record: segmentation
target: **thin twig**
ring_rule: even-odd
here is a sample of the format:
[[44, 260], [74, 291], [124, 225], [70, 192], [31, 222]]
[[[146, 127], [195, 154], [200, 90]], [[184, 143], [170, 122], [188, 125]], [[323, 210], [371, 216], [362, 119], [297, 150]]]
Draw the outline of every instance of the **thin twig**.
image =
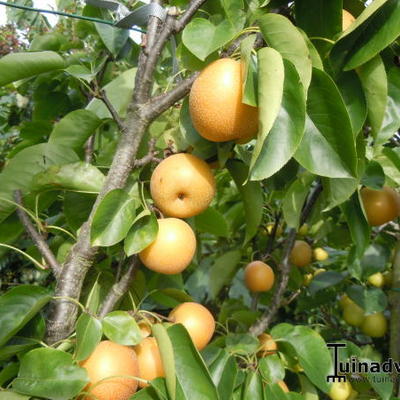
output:
[[112, 117], [115, 121], [120, 131], [121, 131], [125, 130], [123, 121], [114, 107], [108, 97], [105, 90], [100, 90], [100, 97], [99, 97], [103, 102], [107, 108], [110, 113]]
[[269, 258], [270, 254], [271, 254], [274, 247], [274, 243], [276, 238], [277, 231], [279, 227], [280, 221], [282, 214], [280, 211], [276, 216], [273, 228], [270, 235], [266, 246], [266, 250], [265, 253], [262, 258], [264, 261]]
[[87, 141], [85, 145], [85, 162], [87, 163], [91, 163], [93, 159], [94, 148], [95, 140], [95, 135], [91, 135]]
[[135, 163], [135, 167], [141, 167], [151, 162], [156, 162], [158, 163], [162, 161], [162, 160], [156, 157], [157, 152], [156, 145], [156, 140], [157, 139], [153, 138], [149, 140], [149, 147], [148, 154], [141, 158], [136, 160]]
[[99, 314], [101, 318], [113, 310], [115, 306], [122, 297], [128, 290], [133, 279], [138, 261], [137, 256], [132, 256], [129, 260], [128, 268], [122, 276], [111, 288], [109, 292], [103, 302], [100, 309]]
[[[296, 229], [293, 228], [289, 230], [287, 238], [284, 243], [283, 257], [279, 266], [280, 274], [280, 279], [272, 299], [270, 307], [254, 325], [250, 328], [249, 332], [254, 335], [258, 336], [267, 329], [283, 303], [283, 297], [287, 287], [289, 279], [289, 275], [291, 270], [291, 264], [289, 260], [291, 251], [292, 251], [296, 237]], [[312, 190], [302, 210], [300, 218], [300, 226], [307, 220], [319, 196], [323, 189], [321, 181], [318, 181], [316, 185]]]
[[23, 203], [22, 194], [20, 190], [16, 190], [14, 193], [14, 197], [17, 204], [22, 207], [17, 207], [16, 211], [19, 218], [26, 231], [32, 240], [35, 244], [40, 253], [46, 261], [48, 265], [52, 270], [54, 274], [57, 278], [61, 271], [61, 267], [56, 258], [54, 254], [49, 247], [43, 236], [37, 231], [32, 222], [30, 218], [23, 208], [24, 207]]

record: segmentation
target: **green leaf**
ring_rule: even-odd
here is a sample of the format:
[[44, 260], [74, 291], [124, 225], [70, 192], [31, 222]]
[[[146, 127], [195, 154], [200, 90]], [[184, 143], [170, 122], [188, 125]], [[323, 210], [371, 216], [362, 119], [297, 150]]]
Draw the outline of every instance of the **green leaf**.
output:
[[68, 224], [74, 231], [78, 230], [81, 226], [88, 218], [95, 201], [96, 195], [84, 193], [67, 192], [64, 197], [64, 214], [66, 218]]
[[356, 192], [352, 197], [352, 198], [342, 205], [342, 210], [347, 221], [353, 241], [356, 246], [357, 255], [361, 256], [364, 252], [368, 245], [370, 240], [370, 227], [366, 219], [362, 210], [361, 205], [358, 194]]
[[233, 250], [227, 252], [221, 256], [216, 259], [214, 264], [213, 264], [209, 273], [209, 288], [211, 297], [215, 299], [218, 295], [223, 286], [230, 284], [237, 270], [239, 263], [241, 259], [241, 250]]
[[302, 35], [289, 19], [279, 14], [274, 14], [270, 13], [262, 16], [259, 20], [259, 25], [263, 36], [269, 46], [281, 53], [282, 57], [294, 64], [300, 76], [301, 81], [303, 85], [303, 89], [306, 93], [311, 80], [312, 65], [307, 44]]
[[32, 40], [28, 49], [32, 52], [44, 51], [48, 50], [53, 51], [59, 51], [62, 44], [66, 42], [67, 38], [62, 34], [58, 32], [52, 32], [41, 35], [35, 35]]
[[372, 129], [372, 134], [376, 137], [378, 133], [382, 128], [388, 100], [388, 82], [385, 67], [380, 56], [376, 56], [357, 70], [361, 81], [366, 98], [368, 111], [368, 119]]
[[366, 168], [363, 176], [361, 180], [361, 184], [376, 190], [381, 190], [385, 182], [385, 174], [382, 167], [377, 161], [371, 160], [368, 164]]
[[123, 240], [127, 235], [135, 219], [136, 211], [136, 203], [135, 199], [122, 189], [114, 189], [107, 194], [101, 201], [96, 210], [91, 227], [91, 242], [93, 246], [111, 246]]
[[364, 310], [367, 314], [371, 314], [377, 312], [383, 312], [386, 308], [388, 304], [386, 296], [382, 289], [376, 288], [369, 288], [358, 285], [351, 285], [346, 291], [349, 297]]
[[139, 344], [142, 339], [142, 335], [139, 327], [135, 320], [128, 312], [124, 311], [114, 311], [109, 313], [103, 318], [102, 323], [103, 330], [105, 335], [112, 341], [120, 344], [129, 346]]
[[300, 364], [308, 378], [320, 389], [325, 392], [329, 392], [329, 385], [325, 378], [333, 372], [333, 368], [330, 353], [322, 337], [316, 332], [310, 328], [305, 326], [295, 326], [285, 323], [274, 326], [271, 331], [271, 334], [275, 340], [285, 342], [290, 344], [297, 355]]
[[[284, 59], [285, 76], [282, 102], [280, 110], [271, 130], [265, 140], [259, 155], [251, 169], [250, 180], [262, 180], [271, 176], [280, 170], [290, 159], [293, 156], [301, 142], [304, 133], [305, 115], [305, 100], [302, 86], [297, 71], [291, 62]], [[260, 94], [260, 106], [262, 103], [261, 92]], [[268, 96], [267, 92], [264, 96]]]
[[361, 259], [361, 264], [363, 275], [365, 278], [377, 272], [384, 271], [386, 268], [388, 263], [390, 262], [391, 254], [390, 248], [381, 245], [377, 243], [373, 243], [366, 249]]
[[345, 277], [344, 275], [335, 271], [326, 271], [320, 273], [312, 279], [311, 283], [309, 286], [310, 293], [313, 295], [319, 291], [324, 289], [335, 285], [341, 282]]
[[386, 176], [393, 180], [397, 185], [400, 185], [400, 178], [399, 174], [400, 168], [400, 148], [394, 148], [384, 147], [381, 155], [375, 158], [381, 165], [384, 171]]
[[65, 72], [70, 75], [78, 79], [83, 80], [89, 83], [94, 79], [95, 75], [95, 73], [90, 71], [89, 69], [82, 65], [72, 65], [64, 69]]
[[307, 105], [307, 117], [304, 137], [295, 155], [296, 160], [305, 168], [314, 174], [334, 178], [342, 178], [355, 176], [357, 172], [357, 160], [356, 147], [350, 119], [343, 100], [338, 89], [332, 79], [324, 72], [314, 68], [312, 81], [309, 90]]
[[129, 38], [129, 29], [122, 29], [118, 28], [108, 25], [97, 23], [95, 23], [96, 30], [105, 46], [114, 57], [118, 56], [122, 49], [125, 45]]
[[246, 220], [246, 228], [245, 243], [247, 243], [257, 232], [262, 219], [263, 193], [260, 184], [257, 182], [249, 182], [245, 183], [248, 175], [248, 169], [245, 164], [237, 161], [229, 160], [226, 165], [238, 189], [244, 204]]
[[125, 253], [129, 256], [139, 253], [141, 251], [154, 241], [157, 235], [159, 229], [157, 219], [153, 213], [149, 215], [143, 215], [143, 217], [136, 220], [129, 231], [125, 239], [124, 243], [124, 247]]
[[297, 25], [305, 31], [309, 37], [321, 37], [331, 39], [337, 34], [342, 31], [342, 16], [343, 0], [332, 0], [328, 1], [324, 0], [295, 0], [295, 16]]
[[73, 190], [93, 192], [98, 193], [101, 189], [105, 181], [105, 177], [98, 168], [90, 164], [81, 161], [76, 163], [59, 166], [60, 165], [54, 165], [34, 176], [32, 189], [36, 191], [44, 190], [50, 188], [66, 189]]
[[259, 110], [259, 131], [256, 144], [253, 151], [250, 168], [254, 167], [263, 150], [264, 144], [267, 139], [269, 134], [280, 111], [283, 95], [285, 76], [285, 68], [282, 57], [276, 50], [267, 47], [258, 51], [259, 84], [258, 88]]
[[29, 400], [31, 397], [7, 390], [3, 391], [0, 391], [0, 400]]
[[22, 285], [10, 290], [0, 297], [0, 323], [1, 327], [0, 334], [0, 346], [5, 344], [10, 338], [27, 324], [51, 299], [50, 292], [46, 289], [38, 286]]
[[351, 196], [357, 189], [359, 183], [357, 179], [348, 179], [344, 178], [330, 179], [326, 178], [322, 180], [323, 184], [323, 188], [322, 196], [326, 205], [324, 211], [327, 211], [339, 205], [348, 200]]
[[241, 41], [240, 45], [241, 55], [241, 59], [244, 79], [243, 84], [243, 91], [242, 102], [251, 106], [256, 107], [258, 106], [257, 86], [258, 86], [257, 78], [258, 74], [257, 71], [257, 67], [253, 58], [252, 54], [254, 43], [256, 39], [256, 35], [250, 35]]
[[68, 400], [77, 395], [84, 387], [88, 382], [86, 370], [76, 365], [73, 360], [71, 355], [62, 351], [50, 348], [33, 349], [22, 358], [18, 377], [13, 381], [12, 386], [16, 391], [33, 396], [44, 397], [53, 400]]
[[74, 149], [76, 151], [81, 150], [87, 140], [96, 130], [102, 123], [101, 119], [97, 117], [97, 115], [88, 110], [76, 110], [69, 113], [58, 122], [55, 125], [49, 139], [49, 143], [61, 145]]
[[301, 391], [304, 396], [304, 400], [319, 400], [318, 392], [314, 385], [310, 382], [306, 376], [298, 374], [302, 390]]
[[202, 359], [193, 344], [185, 328], [180, 324], [175, 324], [168, 328], [167, 332], [171, 340], [174, 352], [176, 375], [178, 382], [182, 388], [183, 393], [187, 399], [206, 400], [219, 400], [218, 392], [206, 367]]
[[337, 81], [337, 84], [340, 91], [351, 121], [354, 136], [357, 136], [360, 132], [366, 120], [368, 111], [367, 108], [366, 100], [362, 86], [359, 77], [355, 71], [350, 71], [341, 74]]
[[262, 379], [260, 374], [256, 372], [248, 372], [246, 379], [245, 387], [244, 392], [243, 398], [246, 399], [258, 400], [262, 400], [264, 399], [263, 392], [263, 384]]
[[3, 170], [0, 175], [0, 221], [3, 221], [8, 215], [14, 211], [15, 207], [10, 201], [14, 201], [13, 192], [18, 189], [24, 194], [31, 191], [34, 176], [40, 172], [45, 171], [50, 165], [60, 165], [67, 164], [79, 161], [78, 155], [70, 149], [63, 146], [45, 143], [42, 143], [24, 149], [11, 159]]
[[189, 51], [193, 53], [196, 57], [203, 61], [207, 58], [206, 57], [227, 43], [234, 37], [237, 32], [237, 28], [228, 20], [224, 20], [217, 25], [215, 25], [209, 20], [202, 18], [193, 18], [183, 31], [182, 38], [183, 43]]
[[246, 333], [242, 334], [243, 333], [230, 333], [225, 337], [226, 343], [226, 351], [232, 354], [246, 355], [250, 355], [256, 352], [259, 347], [260, 343], [259, 343], [258, 339], [251, 335]]
[[299, 224], [300, 220], [301, 212], [305, 201], [309, 192], [310, 187], [314, 179], [314, 175], [313, 175], [306, 172], [300, 175], [296, 181], [294, 181], [286, 192], [285, 196], [282, 203], [282, 208], [284, 219], [289, 227], [297, 228]]
[[172, 344], [167, 332], [166, 328], [161, 324], [154, 324], [152, 327], [152, 331], [155, 338], [156, 338], [163, 366], [165, 373], [166, 385], [168, 393], [170, 400], [175, 400], [176, 396], [176, 380], [175, 365], [174, 352]]
[[228, 224], [224, 216], [218, 211], [214, 208], [210, 207], [195, 217], [195, 222], [196, 230], [200, 232], [204, 232], [212, 234], [216, 236], [227, 237], [229, 236], [229, 231]]
[[42, 52], [31, 52], [11, 53], [1, 58], [0, 59], [0, 86], [3, 86], [12, 82], [35, 76], [42, 73], [64, 68], [64, 60], [57, 53], [50, 51], [46, 51]]
[[285, 369], [282, 361], [277, 354], [271, 354], [266, 357], [262, 357], [259, 361], [259, 370], [264, 380], [268, 382], [273, 383], [284, 379], [285, 375]]
[[[17, 375], [19, 370], [19, 366], [20, 366], [19, 362], [11, 362], [4, 366], [0, 372], [0, 386], [3, 387], [5, 386], [5, 383], [7, 383]], [[0, 400], [7, 400], [8, 398], [3, 396], [2, 398], [3, 391], [0, 391]]]
[[388, 87], [388, 95], [385, 113], [382, 126], [379, 132], [377, 133], [375, 142], [374, 143], [375, 147], [385, 143], [399, 130], [400, 126], [400, 71], [398, 67], [391, 67], [387, 73]]
[[186, 302], [192, 302], [193, 298], [184, 291], [179, 289], [173, 288], [167, 288], [163, 289], [159, 289], [155, 291], [151, 294], [152, 299], [154, 299], [157, 303], [169, 308], [173, 308], [181, 303]]
[[102, 325], [100, 321], [96, 318], [86, 313], [82, 313], [77, 321], [76, 328], [76, 341], [75, 358], [77, 361], [81, 361], [87, 359], [94, 350], [100, 341], [102, 336]]
[[400, 36], [400, 27], [399, 23], [400, 17], [400, 3], [396, 0], [388, 0], [365, 26], [365, 28], [354, 47], [354, 51], [351, 52], [348, 60], [345, 66], [346, 70], [354, 69], [364, 64], [380, 53], [379, 52], [388, 46]]
[[212, 379], [214, 383], [218, 390], [220, 400], [231, 400], [233, 391], [235, 386], [235, 382], [238, 371], [238, 368], [234, 357], [224, 350], [222, 350], [218, 355], [216, 359], [210, 364], [209, 368]]
[[[136, 72], [136, 67], [123, 72], [116, 78], [102, 88], [105, 91], [108, 98], [116, 111], [122, 118], [126, 116], [127, 108], [131, 101], [133, 92]], [[92, 112], [102, 119], [107, 118], [111, 118], [111, 115], [101, 99], [92, 99], [89, 103], [86, 109]]]
[[[24, 338], [26, 337], [13, 336], [4, 346], [0, 348], [0, 361], [9, 359], [16, 355], [22, 354], [27, 351], [33, 348], [38, 346], [38, 340], [36, 339]], [[22, 330], [20, 334], [22, 335]]]

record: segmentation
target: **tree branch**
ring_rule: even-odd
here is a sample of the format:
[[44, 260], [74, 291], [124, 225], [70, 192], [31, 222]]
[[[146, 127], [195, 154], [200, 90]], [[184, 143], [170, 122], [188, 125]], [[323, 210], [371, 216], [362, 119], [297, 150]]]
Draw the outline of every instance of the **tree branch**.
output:
[[[289, 279], [289, 275], [291, 270], [291, 265], [289, 260], [291, 251], [292, 251], [296, 237], [296, 229], [293, 228], [289, 230], [288, 236], [284, 244], [284, 250], [282, 259], [279, 267], [280, 273], [280, 279], [272, 299], [270, 307], [254, 325], [250, 328], [249, 332], [254, 335], [257, 336], [264, 332], [268, 327], [282, 305], [283, 301], [283, 297], [286, 290]], [[322, 184], [319, 180], [316, 185], [312, 190], [307, 199], [302, 210], [300, 218], [300, 226], [304, 223], [309, 216], [319, 196], [323, 189]]]
[[99, 313], [99, 317], [103, 318], [107, 314], [113, 310], [115, 306], [122, 297], [128, 290], [132, 281], [133, 281], [134, 276], [138, 262], [137, 256], [130, 257], [128, 268], [122, 276], [119, 281], [114, 284], [107, 295], [102, 304]]
[[35, 244], [40, 253], [46, 261], [48, 265], [52, 270], [56, 278], [58, 277], [61, 271], [61, 267], [52, 251], [51, 250], [43, 236], [37, 231], [28, 215], [24, 210], [22, 194], [20, 190], [16, 190], [14, 193], [15, 202], [21, 207], [17, 207], [16, 211], [19, 218], [26, 231], [32, 240]]
[[105, 91], [106, 90], [100, 90], [100, 95], [99, 97], [103, 102], [107, 108], [113, 118], [117, 124], [118, 127], [121, 132], [124, 130], [124, 124], [118, 113], [110, 101]]
[[156, 157], [157, 151], [155, 145], [156, 147], [156, 140], [157, 139], [153, 138], [149, 141], [149, 149], [148, 154], [141, 158], [136, 160], [134, 164], [135, 168], [144, 166], [153, 161], [157, 162], [158, 163], [162, 161], [162, 160]]

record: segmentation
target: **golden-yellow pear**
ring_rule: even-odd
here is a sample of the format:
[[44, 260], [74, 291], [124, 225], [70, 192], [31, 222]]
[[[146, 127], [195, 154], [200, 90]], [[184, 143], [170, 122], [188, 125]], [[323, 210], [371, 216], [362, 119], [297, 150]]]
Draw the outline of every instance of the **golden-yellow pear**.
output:
[[349, 12], [347, 10], [343, 9], [342, 12], [342, 27], [343, 31], [344, 31], [349, 28], [350, 25], [355, 21], [355, 17]]
[[[159, 377], [164, 377], [165, 375], [157, 341], [154, 337], [146, 337], [141, 343], [134, 347], [137, 357], [139, 368], [139, 378], [150, 381]], [[149, 386], [145, 382], [139, 381], [139, 387], [144, 387]]]
[[380, 311], [376, 313], [372, 314], [366, 316], [361, 326], [361, 331], [366, 335], [375, 338], [382, 337], [386, 334], [388, 328], [388, 324], [385, 316]]
[[355, 303], [353, 301], [352, 303], [345, 305], [343, 309], [343, 318], [346, 323], [352, 326], [356, 326], [357, 327], [361, 325], [364, 322], [365, 316], [364, 310]]
[[199, 351], [205, 348], [210, 341], [215, 331], [215, 322], [214, 318], [208, 309], [199, 303], [191, 302], [185, 302], [174, 308], [169, 315], [169, 319], [173, 322], [182, 324], [188, 332], [194, 344]]
[[253, 261], [246, 266], [244, 274], [245, 284], [248, 289], [253, 292], [262, 292], [269, 291], [272, 287], [274, 283], [275, 277], [274, 271], [272, 269], [269, 265], [261, 261]]
[[320, 247], [313, 249], [313, 255], [315, 260], [318, 261], [324, 261], [328, 259], [329, 258], [329, 254], [327, 251]]
[[263, 333], [258, 336], [259, 343], [260, 341], [260, 346], [257, 354], [261, 357], [265, 357], [276, 353], [278, 348], [277, 344], [270, 334]]
[[205, 161], [191, 154], [180, 153], [171, 156], [162, 161], [155, 169], [151, 177], [150, 184], [151, 195], [157, 207], [167, 216], [181, 218], [188, 218], [199, 214], [207, 208], [215, 195], [215, 180], [210, 167]]
[[371, 226], [378, 226], [386, 223], [398, 217], [400, 209], [399, 204], [399, 195], [396, 191], [389, 187], [385, 187], [380, 190], [376, 190], [365, 187], [360, 191], [364, 209], [369, 223]]
[[348, 381], [344, 382], [339, 382], [337, 381], [333, 383], [329, 392], [329, 397], [333, 400], [347, 400], [349, 397], [352, 391], [352, 387], [350, 383]]
[[211, 141], [220, 142], [235, 140], [241, 141], [249, 139], [257, 134], [258, 128], [258, 109], [242, 103], [242, 88], [243, 84], [242, 73], [242, 63], [229, 58], [223, 58], [209, 64], [200, 74], [192, 86], [189, 98], [189, 108], [192, 121], [194, 126], [201, 136]]
[[354, 304], [354, 303], [349, 297], [347, 294], [343, 294], [340, 298], [339, 303], [339, 305], [343, 308], [350, 304]]
[[383, 287], [385, 283], [385, 278], [384, 276], [380, 271], [369, 276], [367, 280], [370, 284], [374, 286], [379, 288]]
[[[135, 352], [132, 348], [109, 341], [102, 341], [97, 346], [89, 358], [82, 362], [81, 366], [87, 370], [90, 382], [85, 389], [90, 395], [85, 396], [83, 400], [89, 400], [95, 398], [99, 400], [127, 400], [136, 392], [138, 385], [138, 381], [134, 377], [139, 377], [139, 369], [137, 357]], [[116, 376], [125, 376], [123, 377], [114, 377]]]
[[304, 223], [300, 228], [298, 232], [298, 234], [302, 236], [306, 236], [308, 234], [309, 228], [307, 223]]
[[153, 271], [165, 274], [177, 274], [183, 271], [189, 265], [192, 260], [196, 250], [196, 238], [194, 233], [190, 226], [185, 221], [174, 218], [158, 219], [159, 230], [155, 240], [147, 247], [139, 253], [140, 259], [145, 266]]
[[298, 267], [304, 267], [310, 264], [312, 260], [312, 250], [309, 244], [306, 242], [302, 240], [296, 240], [293, 248], [290, 255], [290, 262], [294, 265]]

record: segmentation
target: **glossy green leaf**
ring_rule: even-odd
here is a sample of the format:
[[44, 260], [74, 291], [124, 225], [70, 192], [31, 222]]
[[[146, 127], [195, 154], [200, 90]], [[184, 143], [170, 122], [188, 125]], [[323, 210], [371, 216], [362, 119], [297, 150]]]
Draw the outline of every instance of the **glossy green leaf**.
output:
[[81, 80], [83, 80], [89, 83], [94, 79], [95, 75], [95, 73], [90, 71], [89, 69], [84, 66], [80, 65], [72, 65], [68, 67], [63, 70], [69, 75]]
[[307, 45], [310, 54], [310, 58], [312, 63], [312, 67], [324, 70], [324, 66], [320, 55], [317, 49], [304, 31], [298, 27], [297, 27], [299, 31], [302, 35]]
[[61, 46], [67, 39], [65, 36], [58, 32], [51, 32], [41, 35], [35, 35], [32, 40], [28, 49], [32, 52], [45, 51], [47, 50], [52, 51], [59, 51]]
[[60, 165], [67, 164], [79, 161], [78, 157], [74, 151], [66, 147], [47, 143], [43, 143], [26, 148], [21, 151], [9, 161], [7, 165], [0, 174], [0, 221], [4, 220], [10, 213], [14, 211], [15, 207], [10, 201], [14, 201], [13, 192], [18, 189], [24, 194], [31, 191], [34, 176], [39, 173], [45, 171], [50, 165]]
[[259, 343], [258, 339], [251, 335], [247, 333], [229, 333], [226, 337], [226, 349], [229, 353], [233, 354], [246, 355], [250, 355], [256, 352], [259, 347]]
[[207, 58], [206, 57], [227, 43], [233, 38], [237, 30], [227, 19], [216, 25], [207, 19], [201, 18], [194, 18], [185, 28], [182, 35], [183, 44], [198, 58], [203, 61]]
[[[299, 75], [291, 62], [287, 60], [284, 60], [285, 75], [282, 102], [278, 115], [262, 146], [259, 156], [252, 167], [250, 176], [251, 180], [262, 180], [271, 176], [280, 170], [292, 157], [300, 144], [304, 134], [305, 115], [305, 99], [303, 91], [303, 87], [299, 79]], [[262, 104], [261, 91], [260, 93], [260, 105]], [[260, 92], [263, 88], [260, 84]], [[267, 92], [264, 96], [268, 96]]]
[[151, 294], [151, 298], [159, 304], [169, 308], [173, 308], [181, 303], [186, 302], [192, 302], [193, 298], [184, 291], [179, 289], [173, 288], [166, 288], [164, 289], [159, 289], [155, 291]]
[[396, 0], [388, 0], [373, 17], [365, 27], [365, 28], [348, 60], [345, 66], [346, 70], [354, 69], [367, 62], [377, 55], [382, 50], [394, 41], [400, 36], [400, 27], [399, 23], [400, 17], [400, 3]]
[[357, 189], [359, 183], [357, 179], [348, 179], [344, 178], [330, 179], [326, 178], [322, 179], [323, 185], [323, 189], [322, 196], [326, 205], [324, 211], [327, 211], [339, 205], [348, 200], [351, 196]]
[[308, 327], [299, 325], [295, 326], [284, 323], [274, 326], [271, 331], [271, 334], [275, 340], [286, 342], [290, 344], [298, 357], [300, 364], [308, 378], [321, 390], [325, 392], [329, 392], [329, 385], [325, 378], [333, 372], [332, 362], [330, 352], [321, 336], [315, 331]]
[[363, 176], [361, 180], [361, 184], [370, 188], [378, 190], [382, 188], [385, 182], [385, 174], [381, 165], [377, 161], [371, 160], [368, 164], [366, 168]]
[[71, 355], [62, 351], [50, 348], [41, 348], [30, 351], [22, 359], [18, 376], [13, 382], [12, 386], [16, 391], [33, 396], [44, 397], [53, 400], [68, 400], [77, 395], [84, 387], [88, 382], [87, 374], [85, 369], [78, 366], [74, 363]]
[[80, 228], [83, 223], [87, 220], [91, 210], [94, 204], [96, 195], [94, 194], [67, 192], [64, 197], [64, 213], [68, 224], [70, 228], [76, 231]]
[[368, 111], [367, 108], [366, 100], [361, 82], [357, 74], [353, 70], [348, 72], [342, 73], [336, 82], [340, 91], [351, 121], [354, 136], [357, 136], [360, 132], [366, 120]]
[[264, 399], [263, 390], [263, 384], [262, 379], [260, 374], [256, 372], [248, 372], [246, 379], [246, 381], [243, 398], [246, 399], [262, 400]]
[[206, 400], [219, 400], [218, 392], [204, 363], [198, 352], [195, 348], [185, 328], [180, 324], [174, 324], [167, 331], [173, 347], [177, 380], [182, 388], [182, 390], [187, 399]]
[[363, 277], [367, 278], [369, 276], [377, 272], [382, 272], [386, 269], [387, 265], [390, 261], [391, 255], [391, 250], [386, 246], [384, 246], [378, 243], [373, 243], [366, 249], [360, 261]]
[[157, 219], [153, 213], [149, 215], [145, 215], [134, 223], [130, 229], [125, 239], [124, 243], [124, 247], [125, 253], [129, 256], [133, 255], [138, 253], [145, 248], [154, 241], [157, 235], [158, 231], [158, 224]]
[[7, 360], [11, 358], [16, 355], [21, 354], [38, 346], [38, 340], [36, 339], [25, 338], [25, 337], [14, 336], [3, 346], [0, 349], [0, 361]]
[[101, 189], [105, 181], [105, 177], [98, 168], [90, 164], [81, 161], [76, 163], [63, 165], [54, 165], [33, 177], [33, 190], [38, 191], [50, 188], [64, 189], [93, 192], [98, 193]]
[[[19, 366], [20, 366], [19, 362], [10, 362], [5, 365], [0, 372], [0, 386], [4, 388], [5, 384], [12, 380], [13, 378], [17, 376], [19, 370]], [[0, 391], [0, 400], [7, 400], [7, 398], [2, 397], [3, 391]]]
[[96, 130], [102, 123], [101, 119], [94, 113], [88, 110], [76, 110], [69, 113], [58, 122], [55, 125], [49, 139], [49, 143], [61, 145], [71, 148], [77, 151], [81, 149], [89, 137], [96, 132]]
[[357, 158], [355, 142], [350, 119], [343, 100], [338, 89], [332, 79], [324, 72], [314, 68], [312, 81], [308, 92], [306, 129], [303, 139], [295, 155], [296, 160], [305, 168], [315, 174], [335, 178], [340, 178], [356, 176]]
[[286, 192], [285, 196], [282, 203], [282, 208], [284, 219], [288, 226], [295, 228], [299, 225], [301, 213], [304, 203], [308, 195], [310, 187], [314, 179], [313, 174], [305, 173], [300, 175], [296, 181], [294, 181]]
[[381, 312], [385, 310], [388, 304], [386, 296], [382, 289], [376, 288], [369, 288], [358, 285], [351, 285], [346, 291], [349, 297], [357, 304], [368, 314], [377, 312]]
[[215, 208], [209, 207], [199, 215], [195, 216], [195, 226], [197, 231], [209, 233], [216, 236], [227, 237], [229, 236], [229, 231], [228, 224], [224, 216], [217, 210]]
[[297, 25], [305, 31], [309, 37], [321, 37], [330, 39], [342, 31], [342, 16], [343, 0], [333, 0], [329, 1], [323, 0], [295, 0], [295, 16]]
[[329, 287], [331, 287], [341, 282], [345, 277], [344, 275], [335, 271], [326, 271], [320, 273], [313, 278], [309, 286], [310, 293], [313, 295], [319, 291]]
[[[136, 72], [136, 67], [123, 72], [116, 78], [102, 88], [106, 93], [109, 100], [118, 114], [122, 117], [126, 116], [127, 109], [132, 97]], [[100, 118], [102, 119], [107, 118], [111, 118], [111, 115], [101, 99], [92, 99], [89, 103], [86, 109], [92, 112]]]
[[400, 148], [393, 148], [385, 147], [382, 151], [382, 153], [374, 159], [379, 162], [383, 169], [385, 173], [385, 175], [395, 182], [398, 185], [400, 185], [400, 178], [399, 174], [400, 168]]
[[259, 369], [261, 376], [262, 374], [263, 379], [271, 383], [279, 381], [284, 379], [285, 375], [285, 369], [282, 361], [277, 354], [271, 354], [266, 357], [262, 357], [259, 361]]
[[76, 328], [76, 341], [75, 358], [77, 361], [81, 361], [87, 359], [94, 350], [100, 341], [102, 336], [102, 325], [100, 321], [96, 318], [86, 313], [82, 313], [77, 321]]
[[129, 346], [138, 344], [142, 339], [142, 335], [139, 327], [135, 320], [128, 312], [124, 311], [114, 311], [109, 313], [103, 318], [102, 323], [103, 330], [105, 335], [112, 341], [120, 344]]
[[121, 29], [105, 24], [95, 23], [96, 30], [105, 46], [114, 57], [118, 56], [118, 55], [129, 39], [129, 30], [125, 29]]
[[289, 394], [286, 394], [280, 386], [276, 383], [272, 384], [267, 384], [264, 389], [265, 397], [266, 398], [270, 400], [275, 400], [290, 399]]
[[157, 341], [163, 366], [165, 373], [166, 386], [170, 400], [176, 400], [176, 378], [175, 367], [174, 350], [166, 329], [162, 324], [156, 324], [152, 326], [152, 330], [153, 334]]
[[282, 57], [275, 49], [266, 47], [258, 51], [259, 84], [258, 88], [259, 110], [259, 131], [256, 144], [253, 150], [251, 164], [250, 168], [254, 167], [263, 149], [264, 144], [269, 134], [280, 111], [283, 95], [285, 75], [285, 69]]
[[218, 390], [220, 400], [231, 400], [233, 391], [235, 386], [235, 382], [238, 371], [238, 368], [235, 360], [229, 353], [222, 349], [217, 358], [212, 362], [209, 368], [212, 379], [214, 383]]
[[210, 294], [212, 298], [216, 298], [221, 290], [225, 285], [229, 285], [235, 274], [238, 268], [238, 265], [241, 259], [241, 250], [233, 250], [225, 253], [216, 259], [209, 272], [209, 284]]
[[304, 400], [319, 400], [318, 392], [314, 385], [312, 384], [306, 376], [298, 374], [301, 386], [301, 391], [304, 396]]
[[243, 91], [242, 102], [251, 106], [256, 107], [258, 106], [258, 99], [257, 92], [258, 78], [257, 67], [253, 58], [252, 54], [254, 43], [256, 39], [256, 35], [250, 35], [240, 42], [241, 58], [244, 79], [243, 82]]
[[114, 189], [105, 196], [98, 206], [95, 213], [91, 227], [91, 242], [93, 246], [111, 246], [123, 240], [127, 235], [135, 219], [136, 211], [136, 203], [135, 199], [122, 189]]
[[38, 286], [22, 285], [14, 288], [8, 291], [0, 297], [0, 323], [1, 327], [0, 334], [0, 346], [4, 344], [16, 333], [21, 329], [49, 302], [51, 298], [49, 290]]
[[302, 35], [292, 23], [289, 19], [279, 14], [274, 14], [270, 13], [262, 16], [259, 20], [259, 24], [262, 34], [268, 45], [276, 50], [286, 59], [293, 63], [299, 73], [303, 86], [303, 90], [307, 91], [309, 85], [311, 80], [312, 66], [308, 47]]
[[246, 220], [246, 230], [245, 243], [247, 243], [257, 232], [262, 219], [263, 193], [260, 184], [257, 182], [249, 182], [245, 183], [248, 175], [248, 169], [245, 164], [237, 161], [229, 160], [226, 165], [240, 193], [244, 204]]
[[32, 397], [30, 396], [23, 395], [9, 390], [3, 390], [5, 391], [0, 391], [0, 400], [28, 400]]
[[31, 77], [47, 72], [64, 68], [64, 60], [57, 53], [50, 51], [45, 51], [43, 52], [31, 52], [11, 53], [0, 58], [0, 86], [3, 86], [12, 82]]
[[400, 126], [400, 71], [398, 67], [391, 67], [387, 73], [388, 87], [388, 95], [384, 119], [380, 131], [377, 133], [374, 145], [378, 146], [385, 143], [393, 136], [395, 132], [399, 130]]
[[353, 241], [356, 246], [357, 253], [360, 257], [364, 252], [369, 243], [370, 239], [370, 227], [363, 213], [359, 199], [359, 198], [356, 192], [349, 201], [345, 202], [341, 207], [348, 224]]
[[366, 98], [368, 110], [368, 120], [371, 126], [373, 135], [376, 136], [382, 127], [388, 100], [388, 82], [385, 67], [380, 56], [376, 56], [357, 70], [361, 81]]

